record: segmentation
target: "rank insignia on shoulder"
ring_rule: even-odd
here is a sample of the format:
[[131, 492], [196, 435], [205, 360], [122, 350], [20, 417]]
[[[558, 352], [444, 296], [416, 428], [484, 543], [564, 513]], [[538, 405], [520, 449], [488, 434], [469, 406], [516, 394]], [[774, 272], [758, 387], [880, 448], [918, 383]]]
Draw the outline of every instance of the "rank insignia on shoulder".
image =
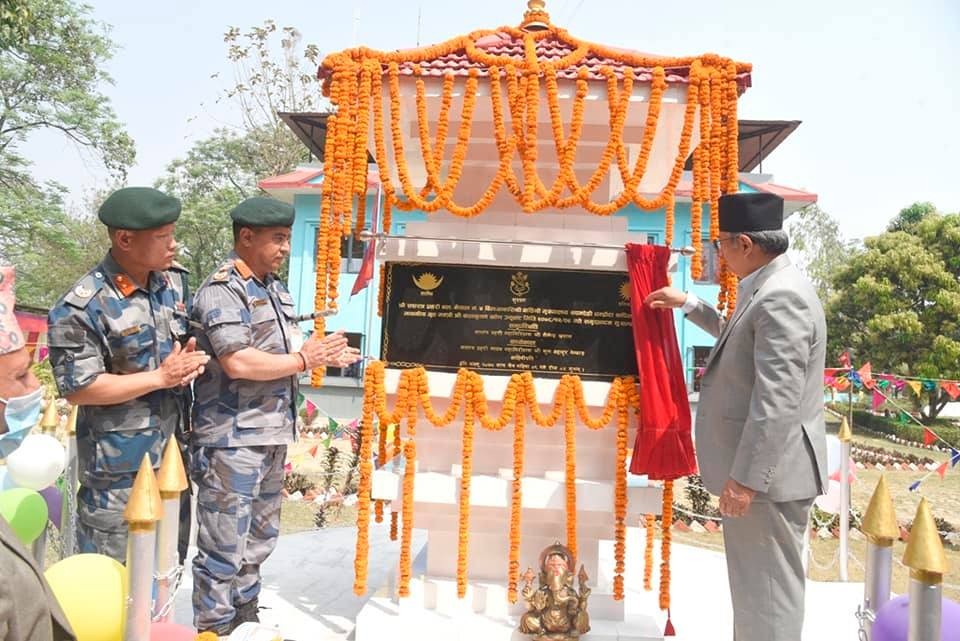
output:
[[214, 281], [222, 282], [227, 280], [229, 276], [229, 272], [227, 269], [223, 269], [215, 273], [214, 273], [211, 279]]
[[91, 296], [93, 292], [82, 284], [78, 284], [74, 289], [73, 292], [77, 297], [82, 298], [87, 298]]

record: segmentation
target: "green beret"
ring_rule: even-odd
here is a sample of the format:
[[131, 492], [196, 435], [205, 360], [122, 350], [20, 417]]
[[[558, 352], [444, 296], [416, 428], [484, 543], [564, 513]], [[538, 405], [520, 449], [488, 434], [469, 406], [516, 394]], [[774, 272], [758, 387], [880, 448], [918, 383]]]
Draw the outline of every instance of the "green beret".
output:
[[181, 214], [181, 202], [176, 198], [165, 194], [155, 189], [147, 187], [125, 187], [114, 192], [103, 202], [98, 211], [99, 220], [109, 227], [128, 230], [142, 230], [155, 228], [175, 222]]
[[233, 221], [239, 225], [255, 227], [272, 227], [281, 226], [288, 227], [293, 224], [295, 216], [295, 210], [293, 206], [273, 198], [263, 197], [253, 197], [245, 200], [231, 210], [230, 215]]

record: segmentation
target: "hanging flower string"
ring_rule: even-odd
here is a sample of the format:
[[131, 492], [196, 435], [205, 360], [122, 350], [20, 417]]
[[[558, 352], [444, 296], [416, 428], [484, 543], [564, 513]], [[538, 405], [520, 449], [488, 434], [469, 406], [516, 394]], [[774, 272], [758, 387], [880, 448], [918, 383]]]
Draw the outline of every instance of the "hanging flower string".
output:
[[[611, 215], [631, 203], [645, 210], [671, 208], [690, 148], [698, 104], [701, 110], [701, 162], [694, 165], [694, 180], [707, 173], [705, 201], [712, 205], [710, 235], [715, 235], [715, 206], [719, 194], [736, 190], [738, 159], [736, 104], [741, 76], [750, 72], [750, 65], [712, 54], [679, 58], [659, 57], [616, 49], [578, 39], [552, 24], [542, 31], [528, 32], [512, 27], [478, 31], [432, 46], [389, 53], [362, 47], [331, 54], [324, 60], [319, 73], [335, 111], [327, 121], [328, 154], [324, 158], [323, 201], [318, 235], [316, 309], [336, 309], [340, 263], [339, 248], [341, 234], [364, 227], [368, 164], [367, 149], [375, 150], [384, 195], [383, 230], [390, 230], [392, 208], [430, 212], [445, 210], [460, 217], [473, 217], [487, 209], [504, 187], [526, 213], [578, 207], [598, 215]], [[455, 203], [454, 194], [463, 177], [481, 79], [488, 84], [498, 164], [489, 184], [475, 203]], [[663, 93], [685, 70], [687, 96], [680, 139], [666, 185], [651, 197], [641, 189], [660, 121]], [[610, 135], [597, 166], [584, 184], [574, 170], [592, 73], [599, 73], [606, 82]], [[457, 129], [449, 157], [448, 129], [456, 111], [453, 96], [456, 80], [451, 72], [444, 74], [435, 133], [430, 137], [424, 72], [420, 65], [452, 54], [464, 57], [470, 66], [460, 102]], [[405, 149], [400, 79], [401, 69], [413, 71], [417, 125], [413, 143], [418, 143], [426, 174], [423, 184], [414, 185]], [[628, 112], [638, 69], [649, 79], [648, 107], [638, 157], [633, 167], [629, 167], [626, 135]], [[538, 168], [538, 122], [540, 103], [545, 97], [559, 168], [550, 187], [544, 184]], [[558, 74], [576, 72], [569, 133], [563, 131]], [[484, 38], [505, 35], [523, 44], [522, 56], [491, 54], [477, 43]], [[605, 202], [592, 199], [599, 186], [610, 178], [615, 164], [620, 175], [623, 190]], [[539, 57], [538, 46], [557, 41], [571, 50], [560, 58], [547, 61]], [[704, 132], [704, 100], [709, 95], [710, 133]], [[599, 70], [586, 67], [596, 57], [611, 61]], [[728, 288], [736, 282], [726, 272], [721, 287]], [[520, 160], [522, 179], [515, 175], [512, 162]], [[322, 382], [322, 370], [314, 370], [312, 384]], [[317, 332], [325, 329], [322, 316], [314, 321]], [[673, 240], [675, 223], [668, 222], [667, 236]], [[391, 162], [395, 163], [400, 189], [394, 183]], [[383, 90], [384, 75], [389, 86], [385, 97]], [[384, 114], [384, 98], [388, 101], [389, 115]]]
[[645, 520], [646, 536], [645, 541], [644, 588], [647, 592], [652, 590], [653, 556], [655, 540], [655, 526], [656, 520], [654, 514], [645, 514]]
[[508, 565], [508, 596], [516, 600], [521, 537], [522, 489], [526, 412], [538, 427], [553, 428], [563, 416], [565, 440], [567, 523], [567, 545], [573, 550], [576, 545], [576, 418], [592, 430], [604, 429], [616, 417], [615, 490], [615, 586], [620, 585], [614, 597], [622, 600], [625, 551], [625, 521], [627, 512], [626, 461], [630, 411], [639, 409], [639, 394], [633, 377], [619, 377], [612, 382], [600, 417], [591, 416], [585, 403], [582, 383], [576, 375], [564, 375], [558, 383], [550, 412], [543, 414], [536, 396], [533, 377], [529, 372], [511, 376], [497, 417], [489, 414], [481, 375], [466, 369], [459, 370], [454, 386], [452, 399], [443, 414], [438, 414], [431, 401], [426, 371], [420, 367], [400, 372], [395, 405], [391, 411], [386, 405], [385, 365], [381, 360], [368, 364], [364, 385], [364, 407], [362, 435], [359, 496], [355, 592], [362, 595], [366, 588], [367, 557], [369, 550], [369, 506], [372, 469], [371, 460], [372, 424], [376, 416], [381, 425], [394, 424], [399, 431], [401, 419], [406, 419], [405, 466], [402, 484], [402, 513], [399, 594], [408, 596], [411, 567], [410, 547], [413, 522], [413, 504], [416, 460], [415, 437], [419, 409], [433, 426], [442, 427], [449, 425], [463, 412], [463, 446], [459, 504], [457, 581], [459, 597], [463, 597], [467, 588], [469, 557], [469, 500], [473, 462], [474, 431], [477, 424], [487, 431], [497, 431], [514, 422], [514, 461], [510, 513], [510, 549]]
[[661, 554], [660, 577], [659, 604], [661, 610], [667, 610], [670, 606], [670, 566], [671, 538], [673, 494], [673, 481], [664, 481], [663, 492], [663, 500], [661, 520]]

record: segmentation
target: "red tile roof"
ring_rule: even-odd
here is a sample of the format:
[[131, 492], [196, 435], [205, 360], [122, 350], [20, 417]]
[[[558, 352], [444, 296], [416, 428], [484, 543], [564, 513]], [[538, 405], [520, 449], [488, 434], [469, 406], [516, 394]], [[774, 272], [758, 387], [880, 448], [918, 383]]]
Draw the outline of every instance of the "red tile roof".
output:
[[[486, 64], [471, 61], [465, 49], [460, 50], [419, 63], [422, 75], [441, 77], [449, 72], [457, 76], [466, 76], [470, 69], [476, 69], [481, 77], [489, 74]], [[557, 70], [557, 78], [576, 80], [580, 66], [587, 68], [589, 79], [606, 81], [606, 77], [601, 72], [602, 68], [609, 67], [621, 78], [628, 65], [620, 61], [591, 52], [579, 64]], [[524, 59], [524, 41], [505, 32], [496, 32], [478, 38], [475, 42], [478, 48], [491, 55], [508, 56], [520, 62]], [[539, 60], [545, 62], [555, 61], [574, 52], [575, 46], [552, 36], [543, 38], [536, 43], [536, 49]], [[687, 83], [689, 79], [689, 66], [664, 66], [668, 83]], [[649, 82], [652, 78], [652, 68], [633, 66], [634, 79], [639, 82]], [[751, 73], [746, 71], [738, 74], [738, 85], [741, 93], [751, 86]], [[414, 76], [414, 63], [406, 62], [399, 66], [401, 75]], [[332, 69], [321, 65], [317, 75], [322, 81], [331, 75]], [[624, 49], [604, 47], [628, 54], [638, 54], [656, 58], [660, 57]], [[411, 58], [420, 57], [412, 55], [418, 50], [410, 50]]]
[[[323, 175], [323, 170], [319, 168], [301, 168], [289, 173], [263, 179], [258, 183], [259, 187], [265, 191], [285, 189], [322, 189], [322, 181], [312, 182]], [[367, 188], [376, 188], [379, 184], [379, 173], [372, 171], [368, 173]]]

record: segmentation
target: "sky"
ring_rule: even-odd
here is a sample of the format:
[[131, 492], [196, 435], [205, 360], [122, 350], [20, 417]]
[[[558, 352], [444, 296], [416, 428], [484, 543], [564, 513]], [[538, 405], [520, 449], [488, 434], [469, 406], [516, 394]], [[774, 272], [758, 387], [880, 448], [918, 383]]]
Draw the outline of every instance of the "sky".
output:
[[[818, 193], [820, 205], [837, 220], [847, 239], [877, 234], [900, 209], [916, 201], [931, 201], [943, 212], [960, 212], [960, 188], [956, 160], [960, 146], [960, 76], [953, 65], [960, 59], [960, 3], [955, 0], [807, 0], [798, 3], [781, 0], [691, 0], [653, 3], [646, 0], [547, 0], [552, 21], [581, 39], [663, 55], [689, 55], [712, 51], [753, 64], [753, 85], [740, 99], [740, 118], [802, 120], [802, 124], [762, 165], [779, 183]], [[129, 172], [128, 184], [152, 184], [167, 164], [217, 128], [240, 125], [235, 113], [217, 100], [232, 76], [222, 35], [230, 25], [245, 30], [268, 19], [300, 29], [304, 43], [315, 43], [324, 54], [360, 44], [386, 50], [416, 46], [432, 44], [482, 28], [519, 24], [526, 2], [522, 0], [328, 0], [267, 2], [244, 0], [170, 0], [147, 3], [124, 0], [89, 0], [95, 18], [108, 26], [119, 49], [107, 68], [115, 83], [104, 89], [137, 145], [137, 163]], [[86, 192], [107, 184], [107, 174], [97, 162], [52, 133], [34, 135], [23, 149], [34, 162], [34, 175], [65, 184], [78, 204]]]

